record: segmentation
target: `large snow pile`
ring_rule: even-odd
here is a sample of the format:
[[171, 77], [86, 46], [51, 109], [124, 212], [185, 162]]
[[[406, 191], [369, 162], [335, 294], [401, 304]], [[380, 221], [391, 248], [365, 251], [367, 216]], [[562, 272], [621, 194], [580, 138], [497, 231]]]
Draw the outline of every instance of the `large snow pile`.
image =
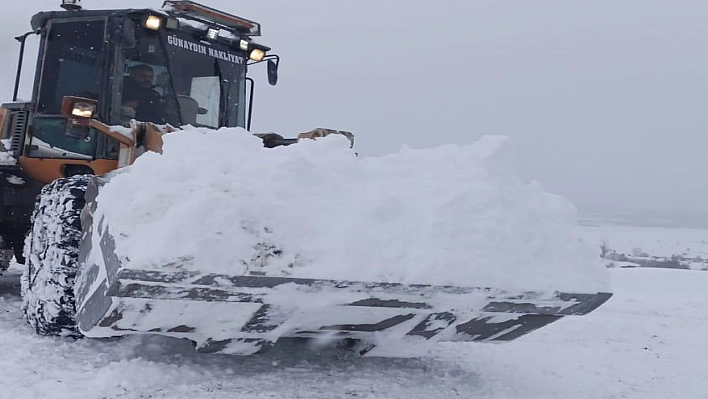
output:
[[469, 146], [449, 145], [431, 149], [407, 149], [382, 157], [357, 157], [344, 137], [333, 136], [273, 149], [264, 149], [260, 140], [241, 129], [209, 130], [192, 128], [165, 135], [164, 154], [146, 153], [132, 166], [117, 172], [102, 189], [98, 197], [97, 220], [104, 216], [124, 267], [140, 269], [178, 268], [230, 275], [263, 274], [277, 276], [512, 288], [593, 292], [607, 289], [596, 249], [577, 240], [575, 208], [561, 197], [544, 192], [537, 183], [523, 184], [511, 171], [511, 144], [506, 137], [488, 136]]

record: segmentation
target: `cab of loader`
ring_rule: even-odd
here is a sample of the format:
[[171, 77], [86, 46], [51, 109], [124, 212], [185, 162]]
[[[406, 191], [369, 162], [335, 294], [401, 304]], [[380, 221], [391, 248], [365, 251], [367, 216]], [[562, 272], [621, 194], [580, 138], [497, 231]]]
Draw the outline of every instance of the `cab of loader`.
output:
[[[267, 62], [268, 83], [276, 84], [279, 56], [267, 54], [270, 48], [254, 42], [252, 38], [261, 34], [261, 24], [190, 1], [165, 1], [160, 9], [87, 10], [82, 7], [79, 0], [62, 0], [62, 10], [39, 12], [31, 18], [31, 31], [17, 37], [20, 47], [13, 101], [0, 107], [0, 257], [10, 257], [13, 249], [16, 258], [22, 262], [22, 243], [30, 224], [30, 216], [41, 186], [60, 178], [81, 174], [101, 175], [133, 162], [140, 148], [151, 149], [148, 144], [162, 133], [184, 125], [213, 128], [226, 127], [250, 127], [254, 80], [246, 76], [250, 65]], [[30, 101], [18, 101], [26, 39], [38, 35], [38, 56]], [[8, 264], [0, 259], [0, 272]]]
[[[46, 183], [57, 178], [79, 173], [102, 174], [116, 168], [120, 153], [120, 142], [113, 134], [105, 134], [99, 126], [129, 126], [132, 120], [176, 127], [187, 125], [212, 128], [227, 127], [249, 127], [253, 82], [246, 74], [248, 65], [264, 61], [269, 63], [269, 82], [274, 85], [277, 78], [277, 56], [265, 54], [270, 48], [253, 42], [251, 37], [260, 35], [260, 24], [189, 1], [166, 1], [161, 9], [85, 10], [75, 1], [64, 1], [64, 11], [39, 12], [31, 20], [32, 31], [18, 38], [22, 43], [31, 33], [40, 35], [38, 60], [31, 101], [4, 104], [6, 119], [5, 138], [10, 139], [13, 155], [34, 179]], [[61, 163], [62, 174], [31, 173], [40, 168], [37, 160], [73, 160]], [[17, 83], [21, 71], [20, 59]]]

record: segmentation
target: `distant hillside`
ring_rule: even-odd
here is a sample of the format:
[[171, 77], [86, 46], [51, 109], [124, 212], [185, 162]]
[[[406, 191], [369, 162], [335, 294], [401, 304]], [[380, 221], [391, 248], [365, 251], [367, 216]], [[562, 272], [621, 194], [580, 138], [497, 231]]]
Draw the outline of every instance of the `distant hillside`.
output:
[[579, 224], [586, 226], [605, 226], [612, 225], [625, 226], [648, 227], [693, 228], [708, 228], [708, 212], [657, 211], [649, 210], [602, 210], [582, 211], [581, 209], [579, 216]]

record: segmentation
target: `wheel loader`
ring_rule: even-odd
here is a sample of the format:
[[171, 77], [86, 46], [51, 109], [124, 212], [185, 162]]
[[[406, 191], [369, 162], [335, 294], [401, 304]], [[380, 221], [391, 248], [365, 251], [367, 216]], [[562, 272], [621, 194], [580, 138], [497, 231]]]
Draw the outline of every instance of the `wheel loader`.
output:
[[[259, 275], [201, 273], [196, 271], [140, 270], [126, 266], [115, 255], [115, 239], [93, 219], [98, 192], [115, 170], [131, 165], [144, 151], [162, 152], [162, 136], [187, 125], [209, 128], [240, 127], [250, 130], [254, 82], [247, 74], [254, 65], [265, 62], [269, 84], [277, 83], [279, 58], [253, 39], [261, 34], [259, 23], [191, 1], [167, 1], [158, 9], [86, 10], [78, 0], [63, 0], [62, 10], [39, 12], [31, 19], [31, 31], [18, 37], [20, 52], [13, 102], [1, 105], [2, 150], [0, 154], [0, 261], [5, 269], [13, 256], [25, 268], [21, 279], [24, 314], [38, 334], [77, 337], [105, 337], [132, 334], [158, 334], [191, 340], [199, 352], [247, 355], [262, 351], [282, 339], [297, 338], [340, 342], [364, 355], [388, 342], [463, 341], [508, 342], [568, 315], [583, 315], [610, 299], [611, 293], [512, 292], [486, 287], [412, 285], [372, 281], [346, 281]], [[26, 38], [39, 36], [39, 52], [31, 101], [17, 101]], [[290, 140], [274, 133], [261, 134], [265, 147], [289, 145], [301, 140], [338, 132], [353, 140], [350, 132], [316, 129]], [[101, 257], [89, 256], [98, 244]]]

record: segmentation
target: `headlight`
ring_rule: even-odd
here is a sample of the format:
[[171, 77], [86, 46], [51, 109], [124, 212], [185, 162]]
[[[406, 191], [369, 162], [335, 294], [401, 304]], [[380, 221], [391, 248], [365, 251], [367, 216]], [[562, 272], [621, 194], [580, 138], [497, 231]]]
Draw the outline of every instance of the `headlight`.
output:
[[96, 110], [96, 103], [80, 102], [74, 103], [72, 108], [71, 115], [74, 116], [84, 118], [91, 118]]
[[146, 19], [144, 24], [146, 28], [153, 30], [159, 30], [162, 25], [162, 18], [159, 17], [154, 15], [149, 15]]
[[207, 31], [207, 38], [212, 40], [216, 40], [218, 38], [219, 34], [219, 29], [213, 28], [209, 28]]
[[88, 98], [72, 96], [66, 96], [62, 98], [61, 109], [61, 115], [66, 118], [77, 121], [82, 120], [88, 122], [95, 114], [98, 108], [98, 101]]
[[261, 49], [255, 48], [250, 52], [249, 57], [251, 60], [256, 61], [262, 61], [265, 56], [265, 52]]

